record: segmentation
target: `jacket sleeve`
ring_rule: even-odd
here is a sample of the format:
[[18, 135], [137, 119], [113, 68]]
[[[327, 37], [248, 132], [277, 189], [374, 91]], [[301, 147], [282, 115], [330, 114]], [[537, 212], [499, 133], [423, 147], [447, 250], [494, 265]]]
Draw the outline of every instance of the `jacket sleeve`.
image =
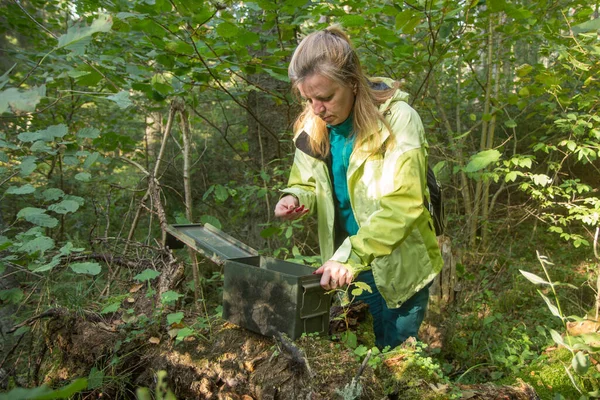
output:
[[379, 198], [379, 206], [360, 227], [356, 235], [348, 237], [338, 249], [331, 259], [345, 264], [352, 272], [357, 272], [369, 265], [376, 258], [391, 254], [409, 235], [420, 219], [430, 217], [424, 207], [423, 200], [426, 184], [426, 175], [427, 155], [422, 123], [416, 111], [406, 105], [395, 112], [389, 120], [394, 131], [394, 143], [386, 153], [384, 158], [390, 158], [383, 164], [389, 166], [389, 171], [382, 171], [383, 174], [393, 174], [392, 188]]
[[313, 174], [312, 162], [309, 156], [297, 149], [296, 149], [293, 163], [288, 182], [288, 187], [280, 191], [285, 194], [291, 194], [297, 197], [300, 205], [304, 205], [311, 212], [313, 212], [315, 205], [315, 193], [316, 183]]

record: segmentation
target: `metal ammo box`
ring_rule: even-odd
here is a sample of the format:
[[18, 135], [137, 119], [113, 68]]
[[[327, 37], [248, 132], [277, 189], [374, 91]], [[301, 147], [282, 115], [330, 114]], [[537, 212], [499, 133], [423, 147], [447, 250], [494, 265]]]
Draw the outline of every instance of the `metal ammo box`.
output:
[[242, 327], [270, 337], [277, 332], [285, 333], [293, 340], [298, 338], [303, 333], [328, 333], [331, 298], [320, 285], [320, 276], [312, 274], [313, 268], [268, 257], [259, 256], [257, 251], [209, 224], [189, 224], [168, 226], [167, 246], [171, 248], [180, 248], [186, 244], [218, 264], [224, 264], [223, 318]]

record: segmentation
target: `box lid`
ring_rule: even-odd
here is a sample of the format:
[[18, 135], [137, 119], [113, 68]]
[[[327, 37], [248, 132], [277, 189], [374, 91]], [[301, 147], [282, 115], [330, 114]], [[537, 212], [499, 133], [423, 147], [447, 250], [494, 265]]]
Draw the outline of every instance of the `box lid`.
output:
[[227, 260], [250, 257], [258, 255], [258, 251], [243, 243], [209, 224], [178, 224], [167, 226], [167, 246], [171, 248], [181, 248], [184, 244], [203, 254], [216, 262], [223, 262]]

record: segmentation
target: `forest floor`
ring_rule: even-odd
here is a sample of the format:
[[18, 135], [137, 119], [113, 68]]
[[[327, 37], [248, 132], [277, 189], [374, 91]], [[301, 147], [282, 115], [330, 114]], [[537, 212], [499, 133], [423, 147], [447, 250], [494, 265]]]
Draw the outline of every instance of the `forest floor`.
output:
[[[284, 336], [265, 337], [222, 320], [219, 309], [222, 281], [218, 272], [204, 280], [204, 293], [210, 294], [206, 304], [194, 301], [193, 291], [183, 287], [181, 278], [163, 283], [162, 277], [181, 277], [183, 265], [167, 264], [175, 267], [151, 283], [133, 283], [131, 277], [148, 266], [142, 264], [126, 274], [130, 277], [112, 282], [112, 295], [101, 304], [83, 301], [72, 282], [64, 286], [76, 295], [72, 307], [52, 306], [15, 326], [8, 326], [9, 315], [18, 311], [14, 306], [3, 308], [0, 368], [0, 400], [9, 399], [14, 387], [33, 387], [45, 384], [57, 388], [81, 377], [87, 377], [87, 385], [77, 399], [146, 399], [137, 390], [147, 388], [157, 400], [170, 391], [177, 399], [377, 399], [554, 399], [554, 393], [576, 393], [562, 367], [570, 363], [571, 352], [551, 345], [547, 338], [537, 341], [529, 338], [530, 332], [523, 330], [527, 322], [543, 325], [548, 312], [539, 308], [540, 299], [532, 286], [522, 278], [517, 285], [508, 285], [504, 280], [513, 273], [504, 267], [496, 267], [495, 277], [489, 274], [482, 280], [466, 280], [453, 305], [440, 311], [431, 306], [420, 333], [420, 341], [410, 340], [398, 348], [381, 353], [374, 346], [371, 325], [364, 308], [356, 307], [343, 311], [344, 318], [340, 319], [340, 307], [333, 306], [329, 335], [308, 334], [292, 342]], [[499, 365], [498, 348], [511, 352], [504, 370], [488, 361], [488, 355]], [[175, 288], [186, 295], [169, 304], [164, 305], [165, 290]], [[569, 268], [559, 280], [567, 282], [577, 276]], [[481, 288], [485, 280], [496, 283], [501, 290]], [[588, 380], [582, 384], [591, 390], [598, 380]], [[107, 303], [116, 306], [108, 312]], [[598, 366], [589, 369], [596, 375]], [[502, 376], [497, 371], [508, 371]]]
[[[130, 302], [135, 305], [136, 320], [123, 321], [124, 314], [101, 318], [91, 315], [61, 312], [45, 315], [46, 344], [50, 354], [36, 370], [46, 371], [40, 381], [55, 386], [80, 376], [88, 376], [90, 381], [96, 379], [95, 388], [84, 393], [81, 398], [134, 398], [136, 388], [147, 387], [154, 391], [169, 390], [179, 399], [407, 399], [537, 399], [534, 388], [522, 382], [515, 386], [502, 386], [489, 384], [469, 385], [452, 384], [443, 378], [419, 343], [411, 340], [395, 350], [381, 354], [358, 355], [357, 351], [342, 341], [343, 331], [333, 336], [304, 335], [293, 343], [284, 337], [272, 338], [254, 333], [217, 318], [213, 320], [207, 334], [190, 335], [178, 341], [171, 332], [173, 326], [145, 325], [138, 324], [152, 308], [152, 300], [139, 291]], [[352, 322], [359, 341], [369, 341], [372, 334], [362, 312]], [[434, 346], [439, 345], [440, 333], [433, 325], [425, 324], [422, 337]], [[167, 371], [166, 387], [157, 386], [156, 371]], [[340, 324], [334, 321], [333, 328], [339, 330]], [[95, 376], [90, 375], [90, 370], [96, 370]]]

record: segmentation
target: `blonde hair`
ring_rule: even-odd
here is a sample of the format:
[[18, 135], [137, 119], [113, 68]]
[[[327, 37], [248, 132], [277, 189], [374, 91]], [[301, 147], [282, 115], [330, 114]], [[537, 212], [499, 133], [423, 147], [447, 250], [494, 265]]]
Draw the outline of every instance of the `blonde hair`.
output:
[[[352, 87], [355, 91], [355, 100], [353, 110], [353, 133], [356, 139], [355, 147], [367, 142], [367, 148], [372, 151], [378, 151], [383, 146], [379, 123], [390, 129], [384, 117], [378, 110], [378, 106], [391, 97], [398, 87], [396, 82], [391, 89], [377, 90], [372, 89], [368, 79], [363, 71], [357, 54], [350, 41], [349, 37], [337, 26], [333, 25], [321, 31], [314, 32], [305, 37], [298, 46], [293, 55], [288, 68], [288, 74], [295, 91], [298, 92], [298, 85], [311, 75], [318, 74], [347, 87]], [[311, 135], [310, 147], [313, 152], [320, 156], [326, 156], [329, 151], [329, 140], [327, 127], [325, 122], [313, 114], [311, 107], [307, 104], [293, 126], [296, 133], [311, 118], [314, 123], [314, 129]]]

